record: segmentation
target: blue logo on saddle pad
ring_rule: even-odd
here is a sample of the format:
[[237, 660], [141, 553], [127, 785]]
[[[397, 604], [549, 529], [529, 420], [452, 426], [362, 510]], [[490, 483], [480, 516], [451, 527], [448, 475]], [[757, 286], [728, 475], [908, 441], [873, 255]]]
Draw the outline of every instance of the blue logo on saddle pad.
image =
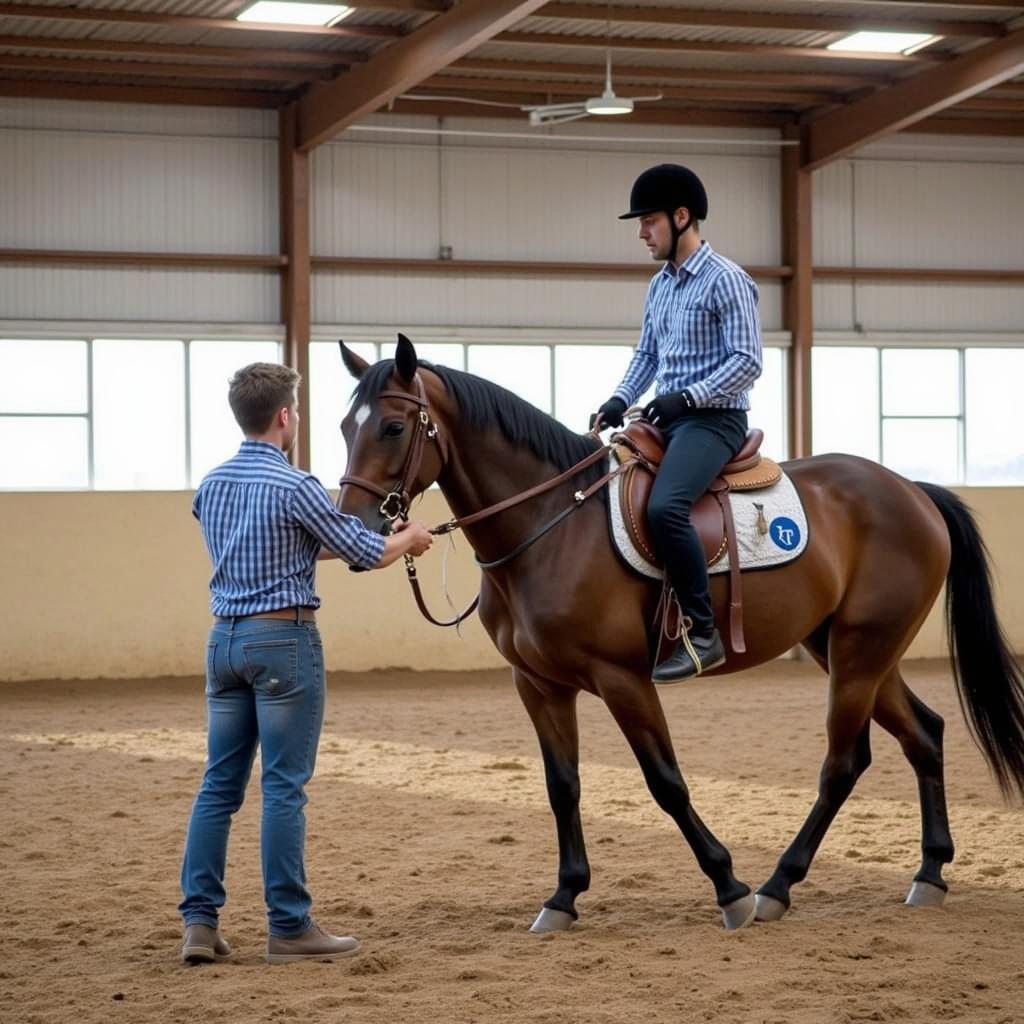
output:
[[792, 551], [799, 545], [801, 537], [800, 529], [796, 522], [789, 518], [780, 516], [773, 519], [770, 524], [769, 533], [773, 542], [780, 548], [787, 551]]

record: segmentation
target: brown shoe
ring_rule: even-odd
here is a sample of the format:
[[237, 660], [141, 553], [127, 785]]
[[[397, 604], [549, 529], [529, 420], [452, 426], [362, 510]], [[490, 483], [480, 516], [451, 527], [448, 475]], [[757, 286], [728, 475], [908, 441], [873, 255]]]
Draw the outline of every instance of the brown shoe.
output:
[[266, 959], [269, 964], [279, 964], [307, 960], [329, 961], [356, 954], [360, 948], [359, 942], [351, 936], [336, 936], [328, 934], [314, 922], [308, 930], [296, 937], [288, 938], [269, 936]]
[[232, 951], [230, 945], [221, 937], [216, 929], [206, 925], [198, 924], [186, 926], [183, 938], [181, 957], [183, 962], [192, 964], [212, 962], [218, 959], [223, 959], [230, 955]]

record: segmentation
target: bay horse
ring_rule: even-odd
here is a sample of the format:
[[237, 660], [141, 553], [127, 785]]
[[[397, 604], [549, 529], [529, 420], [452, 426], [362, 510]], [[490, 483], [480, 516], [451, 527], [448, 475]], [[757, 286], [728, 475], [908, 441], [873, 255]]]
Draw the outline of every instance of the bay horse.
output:
[[[804, 879], [828, 828], [871, 760], [869, 734], [872, 719], [897, 739], [918, 778], [923, 855], [905, 902], [919, 906], [941, 904], [948, 889], [941, 870], [953, 857], [943, 778], [943, 719], [911, 692], [900, 673], [900, 660], [946, 582], [947, 626], [958, 697], [968, 725], [1005, 795], [1024, 794], [1024, 680], [997, 622], [985, 549], [970, 512], [952, 492], [933, 485], [912, 483], [874, 462], [847, 455], [820, 455], [783, 464], [805, 505], [810, 542], [801, 556], [788, 564], [743, 574], [746, 653], [731, 652], [719, 673], [742, 671], [802, 645], [828, 675], [827, 747], [816, 798], [806, 821], [756, 895], [733, 874], [731, 856], [694, 810], [651, 675], [652, 651], [649, 627], [661, 587], [626, 568], [610, 543], [605, 488], [582, 502], [582, 490], [607, 468], [598, 462], [525, 501], [502, 503], [570, 470], [601, 447], [594, 436], [576, 434], [506, 389], [470, 374], [418, 361], [413, 343], [400, 335], [394, 358], [370, 365], [341, 343], [343, 362], [359, 384], [341, 425], [350, 456], [338, 499], [339, 508], [384, 533], [412, 498], [436, 480], [456, 517], [470, 519], [464, 530], [483, 570], [478, 609], [482, 623], [513, 671], [515, 686], [537, 732], [558, 842], [557, 886], [532, 925], [533, 932], [563, 930], [577, 918], [576, 898], [591, 882], [579, 810], [577, 696], [581, 689], [601, 697], [630, 744], [656, 803], [674, 819], [714, 889], [726, 929], [781, 918], [790, 906], [792, 886]], [[725, 580], [712, 576], [712, 599], [720, 629], [728, 616]], [[501, 510], [478, 521], [472, 513], [497, 504]], [[552, 530], [550, 526], [568, 506], [575, 511]]]

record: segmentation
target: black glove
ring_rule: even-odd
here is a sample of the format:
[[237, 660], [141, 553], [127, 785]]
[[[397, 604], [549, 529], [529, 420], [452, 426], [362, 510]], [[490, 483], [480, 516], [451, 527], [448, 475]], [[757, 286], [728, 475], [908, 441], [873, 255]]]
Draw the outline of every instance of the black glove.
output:
[[662, 395], [657, 397], [646, 406], [643, 412], [643, 417], [655, 425], [665, 427], [687, 412], [696, 409], [696, 403], [688, 389], [681, 392]]
[[614, 395], [600, 407], [596, 415], [591, 417], [590, 429], [593, 429], [596, 423], [602, 427], [610, 427], [614, 428], [621, 427], [624, 421], [624, 415], [627, 408], [626, 402]]

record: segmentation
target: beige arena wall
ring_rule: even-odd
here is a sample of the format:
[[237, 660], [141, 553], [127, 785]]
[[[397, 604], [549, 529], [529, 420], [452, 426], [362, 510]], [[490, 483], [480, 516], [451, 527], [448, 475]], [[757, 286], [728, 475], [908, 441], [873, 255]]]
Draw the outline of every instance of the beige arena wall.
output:
[[[191, 492], [6, 493], [1, 496], [3, 588], [0, 592], [1, 679], [78, 678], [133, 678], [200, 674], [208, 624], [208, 563], [198, 527], [190, 514]], [[325, 605], [319, 618], [329, 668], [342, 671], [406, 666], [415, 669], [481, 669], [504, 664], [475, 617], [462, 629], [462, 637], [426, 624], [415, 608], [401, 564], [382, 571], [352, 575], [341, 562], [329, 561], [318, 566], [318, 589]], [[1024, 549], [1018, 534], [1024, 518], [1024, 488], [962, 488], [957, 490], [974, 509], [993, 557], [1000, 617], [1015, 651], [1024, 651]], [[460, 608], [476, 593], [478, 575], [464, 540], [450, 557], [448, 576], [453, 599]], [[447, 542], [441, 539], [420, 565], [428, 602], [437, 616], [451, 614], [440, 590], [442, 553]], [[912, 657], [945, 656], [941, 614], [935, 609], [908, 653]], [[417, 508], [417, 517], [432, 524], [448, 517], [442, 495], [431, 491]]]

